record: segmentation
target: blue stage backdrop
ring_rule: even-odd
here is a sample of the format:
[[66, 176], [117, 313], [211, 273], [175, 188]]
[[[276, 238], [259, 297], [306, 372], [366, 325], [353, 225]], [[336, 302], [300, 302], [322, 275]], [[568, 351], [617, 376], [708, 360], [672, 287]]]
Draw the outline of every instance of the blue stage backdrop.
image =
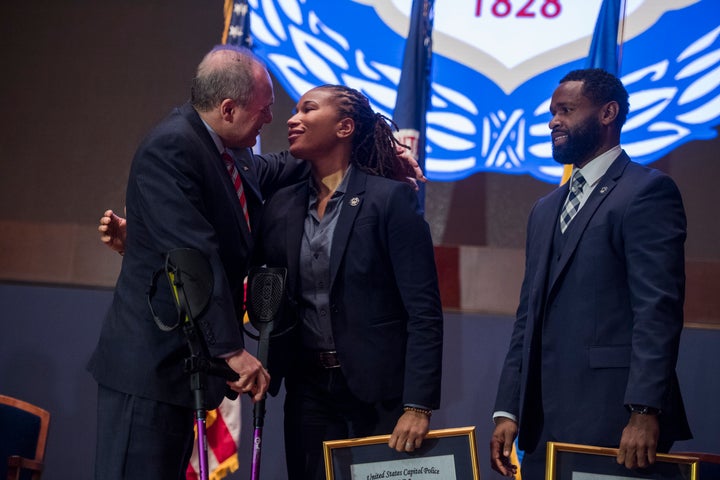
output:
[[[427, 117], [427, 149], [426, 172], [430, 180], [454, 181], [482, 171], [529, 175], [556, 184], [563, 170], [552, 161], [548, 129], [550, 96], [561, 76], [569, 70], [584, 67], [602, 0], [545, 0], [539, 1], [445, 0], [434, 7], [432, 79], [431, 97]], [[673, 149], [692, 140], [714, 138], [720, 119], [720, 38], [720, 2], [713, 0], [626, 0], [625, 16], [619, 27], [622, 44], [622, 78], [630, 93], [631, 110], [623, 134], [623, 146], [634, 160], [646, 164], [658, 159]], [[342, 83], [361, 90], [372, 99], [374, 107], [391, 118], [395, 105], [412, 0], [342, 0], [332, 1], [268, 0], [250, 3], [250, 25], [255, 51], [268, 62], [271, 70], [295, 100], [311, 87], [326, 83]], [[228, 41], [240, 30], [230, 27]]]

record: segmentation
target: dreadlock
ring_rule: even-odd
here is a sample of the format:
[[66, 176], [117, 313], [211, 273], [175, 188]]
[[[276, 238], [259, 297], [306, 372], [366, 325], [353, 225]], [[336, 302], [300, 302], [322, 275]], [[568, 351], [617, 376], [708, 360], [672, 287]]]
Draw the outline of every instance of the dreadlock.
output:
[[354, 89], [341, 85], [324, 85], [318, 88], [332, 91], [335, 95], [335, 99], [340, 118], [350, 117], [355, 121], [355, 131], [353, 136], [350, 163], [369, 174], [403, 181], [415, 175], [410, 166], [399, 158], [396, 150], [398, 146], [409, 148], [398, 142], [393, 132], [397, 130], [397, 126], [392, 120], [381, 114], [373, 111], [366, 96]]

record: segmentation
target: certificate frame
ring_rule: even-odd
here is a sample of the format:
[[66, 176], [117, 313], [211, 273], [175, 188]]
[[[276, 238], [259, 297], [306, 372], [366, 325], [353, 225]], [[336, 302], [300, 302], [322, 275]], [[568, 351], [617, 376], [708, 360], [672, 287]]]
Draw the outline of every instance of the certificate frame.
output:
[[699, 459], [691, 456], [671, 454], [656, 454], [656, 460], [654, 464], [646, 469], [629, 470], [622, 466], [617, 464], [615, 458], [618, 452], [618, 448], [611, 448], [556, 442], [548, 442], [547, 447], [546, 480], [622, 480], [645, 479], [682, 480], [697, 480], [697, 475]]
[[[437, 459], [442, 459], [445, 465], [451, 460], [455, 473], [455, 477], [434, 475], [433, 478], [441, 478], [449, 480], [462, 479], [480, 480], [475, 431], [474, 425], [465, 427], [431, 430], [424, 439], [421, 447], [413, 452], [399, 452], [387, 446], [391, 435], [383, 435], [323, 442], [326, 476], [326, 480], [353, 480], [352, 471], [357, 468], [367, 467], [381, 469], [388, 465], [397, 465], [408, 461], [415, 465], [430, 464]], [[415, 474], [411, 478], [421, 478], [420, 474]], [[363, 479], [368, 477], [364, 474]]]

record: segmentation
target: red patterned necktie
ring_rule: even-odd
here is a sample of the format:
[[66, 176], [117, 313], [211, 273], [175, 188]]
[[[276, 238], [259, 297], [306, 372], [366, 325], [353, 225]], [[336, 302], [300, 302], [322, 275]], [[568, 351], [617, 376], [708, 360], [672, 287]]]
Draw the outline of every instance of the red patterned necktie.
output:
[[247, 204], [241, 179], [232, 157], [227, 151], [222, 153], [222, 159], [224, 160], [226, 168], [234, 186], [246, 221], [249, 229], [250, 229], [250, 222]]

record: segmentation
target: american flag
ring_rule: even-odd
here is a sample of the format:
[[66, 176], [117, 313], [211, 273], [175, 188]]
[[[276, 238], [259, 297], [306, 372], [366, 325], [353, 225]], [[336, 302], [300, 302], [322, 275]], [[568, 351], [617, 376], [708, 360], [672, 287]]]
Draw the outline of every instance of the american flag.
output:
[[[240, 423], [240, 402], [239, 397], [235, 401], [225, 398], [218, 408], [207, 412], [207, 420], [206, 433], [208, 448], [208, 471], [210, 480], [219, 480], [224, 478], [229, 474], [238, 470], [239, 466], [238, 457], [238, 445], [241, 427]], [[200, 480], [200, 473], [198, 451], [196, 442], [186, 474], [186, 480]]]

